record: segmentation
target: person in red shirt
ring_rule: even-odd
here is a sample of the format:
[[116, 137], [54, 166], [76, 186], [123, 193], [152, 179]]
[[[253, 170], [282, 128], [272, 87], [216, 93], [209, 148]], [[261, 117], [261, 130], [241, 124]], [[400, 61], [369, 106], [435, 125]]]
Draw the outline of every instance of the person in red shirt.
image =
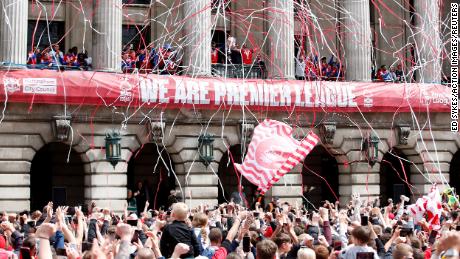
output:
[[217, 47], [216, 48], [216, 43], [214, 42], [212, 42], [212, 47], [211, 58], [211, 62], [212, 64], [216, 64], [218, 63], [219, 55], [219, 51]]
[[254, 50], [252, 49], [246, 48], [248, 47], [244, 44], [241, 50], [242, 60], [243, 58], [243, 64], [246, 65], [251, 65], [252, 63], [253, 54]]

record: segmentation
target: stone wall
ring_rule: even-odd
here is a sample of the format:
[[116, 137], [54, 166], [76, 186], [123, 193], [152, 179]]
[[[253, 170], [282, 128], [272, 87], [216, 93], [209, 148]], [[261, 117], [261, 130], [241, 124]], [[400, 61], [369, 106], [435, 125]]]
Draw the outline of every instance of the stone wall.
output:
[[[240, 111], [226, 112], [202, 111], [196, 114], [183, 110], [167, 110], [163, 113], [149, 113], [151, 120], [163, 118], [165, 125], [163, 140], [155, 142], [149, 137], [148, 128], [143, 115], [149, 111], [139, 111], [132, 116], [125, 128], [121, 128], [122, 138], [122, 161], [117, 164], [115, 168], [105, 160], [105, 133], [113, 129], [120, 129], [121, 118], [114, 116], [109, 108], [99, 108], [97, 113], [90, 107], [82, 107], [78, 110], [70, 106], [67, 110], [76, 111], [72, 115], [70, 138], [64, 143], [72, 147], [73, 151], [80, 156], [84, 175], [84, 199], [88, 202], [94, 199], [99, 206], [109, 207], [119, 212], [123, 209], [127, 193], [128, 165], [134, 155], [144, 144], [155, 143], [160, 148], [165, 150], [171, 162], [171, 169], [176, 180], [176, 187], [189, 205], [193, 206], [203, 203], [213, 205], [218, 203], [218, 173], [220, 161], [229, 148], [242, 142], [240, 119], [242, 115]], [[410, 162], [410, 181], [414, 186], [414, 198], [427, 192], [431, 186], [430, 182], [441, 183], [449, 181], [449, 165], [460, 145], [460, 135], [448, 132], [448, 114], [431, 114], [431, 131], [428, 127], [418, 130], [412, 125], [407, 144], [400, 144], [396, 122], [393, 126], [387, 121], [410, 122], [411, 114], [400, 114], [393, 119], [393, 114], [379, 114], [351, 115], [348, 118], [323, 114], [317, 116], [314, 122], [308, 121], [295, 132], [298, 137], [306, 136], [312, 124], [318, 128], [324, 119], [337, 121], [336, 129], [331, 143], [322, 143], [325, 151], [337, 160], [338, 176], [338, 197], [345, 203], [353, 192], [360, 192], [362, 197], [377, 198], [380, 194], [380, 162], [384, 154], [392, 148], [396, 148], [402, 152]], [[17, 211], [29, 208], [31, 182], [30, 177], [31, 164], [37, 152], [46, 145], [58, 141], [52, 133], [52, 116], [62, 114], [62, 107], [57, 105], [33, 105], [9, 104], [0, 127], [0, 210]], [[266, 194], [267, 201], [273, 196], [278, 196], [282, 200], [301, 203], [303, 165], [298, 165]], [[379, 161], [373, 167], [369, 166], [361, 150], [362, 137], [371, 132], [379, 137]], [[199, 161], [197, 150], [198, 136], [205, 132], [214, 135], [214, 159], [208, 167]], [[320, 170], [314, 155], [306, 159], [306, 165], [313, 164], [316, 170]], [[427, 123], [426, 116], [420, 113], [417, 117], [420, 126]], [[274, 119], [283, 120], [283, 113], [272, 113], [270, 117]], [[73, 178], [66, 178], [67, 172], [61, 172], [61, 181]], [[374, 128], [366, 127], [366, 121], [372, 124]], [[264, 120], [261, 116], [252, 122]], [[313, 114], [305, 114], [309, 118], [313, 118]], [[223, 125], [222, 120], [223, 114], [226, 119]], [[66, 161], [56, 161], [56, 165]], [[68, 172], [72, 175], [78, 172]], [[319, 130], [313, 130], [319, 134]]]

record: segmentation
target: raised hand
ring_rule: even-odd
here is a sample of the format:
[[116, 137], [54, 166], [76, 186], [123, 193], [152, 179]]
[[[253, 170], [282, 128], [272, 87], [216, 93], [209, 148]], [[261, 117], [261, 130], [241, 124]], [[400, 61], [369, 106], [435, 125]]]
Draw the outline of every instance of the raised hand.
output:
[[178, 243], [175, 247], [172, 258], [179, 258], [180, 256], [189, 252], [190, 248], [187, 244], [182, 243]]
[[48, 223], [44, 223], [40, 225], [35, 234], [38, 238], [44, 238], [48, 239], [55, 234], [56, 230], [56, 226], [54, 224]]
[[8, 221], [5, 221], [1, 223], [0, 226], [3, 230], [3, 231], [7, 232], [11, 232], [11, 233], [15, 231], [15, 229], [13, 225], [13, 224]]
[[79, 207], [75, 207], [75, 214], [78, 219], [83, 219], [84, 215], [80, 208]]
[[51, 219], [53, 214], [53, 202], [49, 202], [46, 209], [47, 214], [47, 218]]

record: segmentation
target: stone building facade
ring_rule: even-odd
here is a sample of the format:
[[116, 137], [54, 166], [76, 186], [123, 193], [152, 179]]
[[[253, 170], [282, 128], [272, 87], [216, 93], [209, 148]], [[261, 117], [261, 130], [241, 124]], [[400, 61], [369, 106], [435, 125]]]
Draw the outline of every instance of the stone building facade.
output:
[[[58, 195], [65, 194], [67, 203], [78, 204], [95, 200], [98, 205], [121, 211], [126, 201], [127, 188], [135, 188], [137, 180], [147, 180], [154, 200], [162, 205], [170, 189], [180, 190], [180, 195], [192, 206], [204, 203], [212, 206], [228, 198], [238, 180], [229, 165], [228, 149], [241, 150], [247, 143], [251, 130], [261, 117], [242, 117], [241, 111], [221, 112], [203, 110], [174, 109], [162, 111], [142, 109], [132, 114], [127, 122], [115, 109], [104, 107], [9, 103], [4, 102], [0, 126], [0, 210], [16, 211], [39, 208], [45, 199], [59, 199]], [[325, 197], [336, 197], [345, 203], [355, 191], [368, 198], [392, 197], [397, 193], [419, 196], [427, 192], [433, 183], [449, 183], [459, 188], [460, 158], [460, 135], [450, 132], [450, 116], [446, 113], [306, 113], [302, 114], [303, 121], [298, 122], [297, 136], [302, 137], [315, 124], [314, 131], [322, 137], [322, 142], [305, 161], [275, 185], [265, 198], [276, 196], [288, 201], [302, 203], [301, 193], [316, 204]], [[185, 48], [185, 64], [190, 75], [211, 76], [210, 48], [211, 36], [209, 29], [214, 22], [219, 29], [231, 32], [239, 42], [244, 42], [246, 33], [234, 20], [225, 20], [212, 12], [207, 0], [186, 1], [175, 9], [177, 13], [164, 15], [167, 10], [182, 1], [163, 1], [148, 5], [123, 5], [122, 0], [94, 1], [68, 0], [55, 10], [54, 20], [65, 22], [66, 31], [70, 32], [65, 38], [65, 47], [76, 46], [92, 52], [94, 70], [119, 72], [120, 57], [112, 53], [122, 53], [122, 25], [130, 23], [142, 25], [149, 24], [151, 39], [159, 39], [163, 35], [174, 38], [185, 38], [188, 44]], [[354, 25], [358, 18], [360, 26], [355, 26], [348, 32], [359, 36], [360, 45], [344, 40], [343, 49], [338, 34], [331, 41], [323, 44], [322, 55], [331, 55], [325, 49], [330, 48], [342, 53], [348, 62], [346, 79], [352, 81], [369, 81], [373, 55], [379, 64], [395, 62], [391, 52], [405, 46], [412, 40], [426, 42], [425, 38], [412, 38], [408, 33], [390, 29], [382, 34], [374, 34], [372, 30], [378, 30], [377, 10], [367, 1], [342, 1], [330, 1], [351, 12], [349, 17], [343, 17], [345, 24]], [[294, 61], [295, 35], [301, 34], [301, 19], [294, 15], [294, 1], [264, 1], [270, 8], [263, 9], [262, 19], [255, 19], [252, 25], [254, 38], [265, 52], [275, 55], [276, 65], [268, 62], [269, 78], [294, 78]], [[2, 15], [14, 16], [7, 25], [3, 16], [0, 21], [0, 61], [24, 64], [27, 53], [26, 35], [28, 20], [46, 19], [38, 14], [31, 1], [4, 0]], [[439, 81], [441, 68], [450, 72], [449, 64], [441, 60], [441, 46], [434, 53], [423, 48], [422, 53], [430, 62], [425, 63], [417, 80], [428, 83]], [[124, 121], [126, 126], [122, 130], [122, 160], [114, 168], [105, 158], [105, 135], [108, 129], [119, 127]], [[200, 162], [197, 150], [198, 138], [204, 131], [215, 136], [213, 161], [207, 166]], [[378, 161], [371, 167], [362, 152], [363, 138], [370, 133], [379, 136]], [[446, 17], [444, 9], [432, 4], [437, 1], [421, 0], [413, 7], [433, 10], [429, 20], [435, 24]], [[419, 26], [439, 45], [445, 37], [438, 27], [423, 23]], [[173, 25], [178, 16], [188, 20], [179, 34], [165, 34], [166, 25]], [[410, 17], [406, 1], [391, 1], [389, 8], [404, 17]], [[63, 114], [70, 115], [71, 128], [64, 138], [56, 125]], [[230, 3], [235, 11], [250, 7], [253, 1], [241, 0]], [[272, 112], [266, 117], [289, 122], [288, 113]], [[404, 181], [388, 176], [392, 168], [398, 168]], [[52, 2], [42, 1], [43, 13], [51, 13]], [[322, 11], [325, 16], [329, 11], [335, 16], [336, 7], [327, 4]], [[385, 9], [382, 14], [389, 24], [397, 23]], [[319, 19], [320, 26], [326, 27], [333, 23], [330, 19]], [[394, 37], [394, 46], [383, 45], [384, 39]], [[92, 17], [87, 16], [93, 11], [95, 2], [102, 3]], [[266, 33], [271, 36], [268, 44], [262, 44]], [[309, 1], [314, 11], [320, 1]], [[327, 181], [312, 175], [311, 171], [324, 177]], [[270, 14], [271, 8], [285, 11]], [[194, 34], [186, 30], [193, 25]], [[245, 183], [245, 190], [251, 189], [250, 184]], [[281, 38], [283, 47], [276, 45]], [[394, 24], [393, 29], [404, 24]], [[412, 192], [406, 191], [409, 184]], [[383, 46], [372, 46], [377, 42]], [[401, 159], [394, 160], [395, 154]]]

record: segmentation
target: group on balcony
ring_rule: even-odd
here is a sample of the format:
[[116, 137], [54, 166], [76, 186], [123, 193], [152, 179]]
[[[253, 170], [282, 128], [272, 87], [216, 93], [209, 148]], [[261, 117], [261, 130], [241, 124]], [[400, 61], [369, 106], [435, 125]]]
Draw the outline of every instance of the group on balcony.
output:
[[390, 70], [388, 70], [386, 65], [381, 65], [379, 69], [376, 72], [372, 71], [372, 77], [373, 81], [378, 82], [404, 82], [405, 78], [403, 73], [402, 66], [400, 63], [396, 68], [393, 66], [390, 67]]
[[65, 54], [60, 50], [60, 46], [57, 44], [55, 44], [50, 47], [46, 48], [42, 51], [37, 47], [28, 53], [27, 65], [30, 68], [49, 69], [47, 68], [55, 69], [59, 68], [78, 69], [87, 70], [91, 68], [92, 58], [88, 56], [87, 52], [83, 51], [79, 53], [77, 47], [73, 47]]
[[326, 57], [322, 57], [318, 63], [318, 55], [313, 58], [310, 56], [306, 56], [303, 50], [299, 50], [295, 58], [296, 67], [295, 68], [295, 75], [297, 80], [307, 80], [311, 81], [316, 80], [326, 80], [330, 81], [335, 80], [343, 80], [343, 65], [339, 61], [335, 61], [332, 55], [328, 62]]
[[183, 53], [181, 46], [175, 48], [170, 44], [164, 44], [163, 47], [156, 49], [152, 47], [148, 47], [145, 49], [140, 49], [136, 51], [131, 48], [126, 49], [122, 54], [122, 62], [121, 67], [123, 72], [130, 73], [134, 71], [138, 71], [142, 73], [155, 73], [164, 75], [168, 75], [180, 74], [181, 70], [180, 71]]
[[[214, 76], [241, 78], [265, 78], [265, 64], [258, 53], [258, 48], [251, 49], [245, 44], [241, 47], [231, 35], [223, 45], [212, 42], [211, 56], [212, 72]], [[183, 50], [180, 46], [174, 47], [170, 44], [165, 44], [161, 47], [156, 49], [151, 46], [134, 50], [132, 46], [127, 47], [122, 54], [121, 70], [125, 73], [131, 73], [135, 71], [142, 73], [153, 73], [165, 75], [182, 74], [182, 65]], [[37, 47], [28, 53], [27, 63], [29, 68], [48, 69], [70, 69], [91, 70], [92, 58], [88, 56], [86, 49], [79, 52], [77, 47], [70, 48], [67, 53], [61, 52], [59, 44], [53, 44], [52, 46], [41, 50]], [[328, 60], [325, 56], [318, 60], [318, 56], [307, 55], [300, 49], [295, 57], [295, 76], [297, 80], [322, 80], [333, 81], [342, 80], [344, 76], [343, 64], [332, 56]], [[372, 80], [376, 82], [404, 82], [405, 78], [402, 65], [392, 66], [388, 69], [386, 65], [381, 65], [378, 70], [372, 69]]]
[[249, 48], [245, 43], [240, 47], [235, 38], [231, 35], [227, 38], [227, 42], [218, 44], [216, 42], [212, 42], [211, 55], [212, 70], [213, 75], [218, 76], [237, 78], [266, 78], [266, 72], [265, 63], [261, 58], [258, 48]]

